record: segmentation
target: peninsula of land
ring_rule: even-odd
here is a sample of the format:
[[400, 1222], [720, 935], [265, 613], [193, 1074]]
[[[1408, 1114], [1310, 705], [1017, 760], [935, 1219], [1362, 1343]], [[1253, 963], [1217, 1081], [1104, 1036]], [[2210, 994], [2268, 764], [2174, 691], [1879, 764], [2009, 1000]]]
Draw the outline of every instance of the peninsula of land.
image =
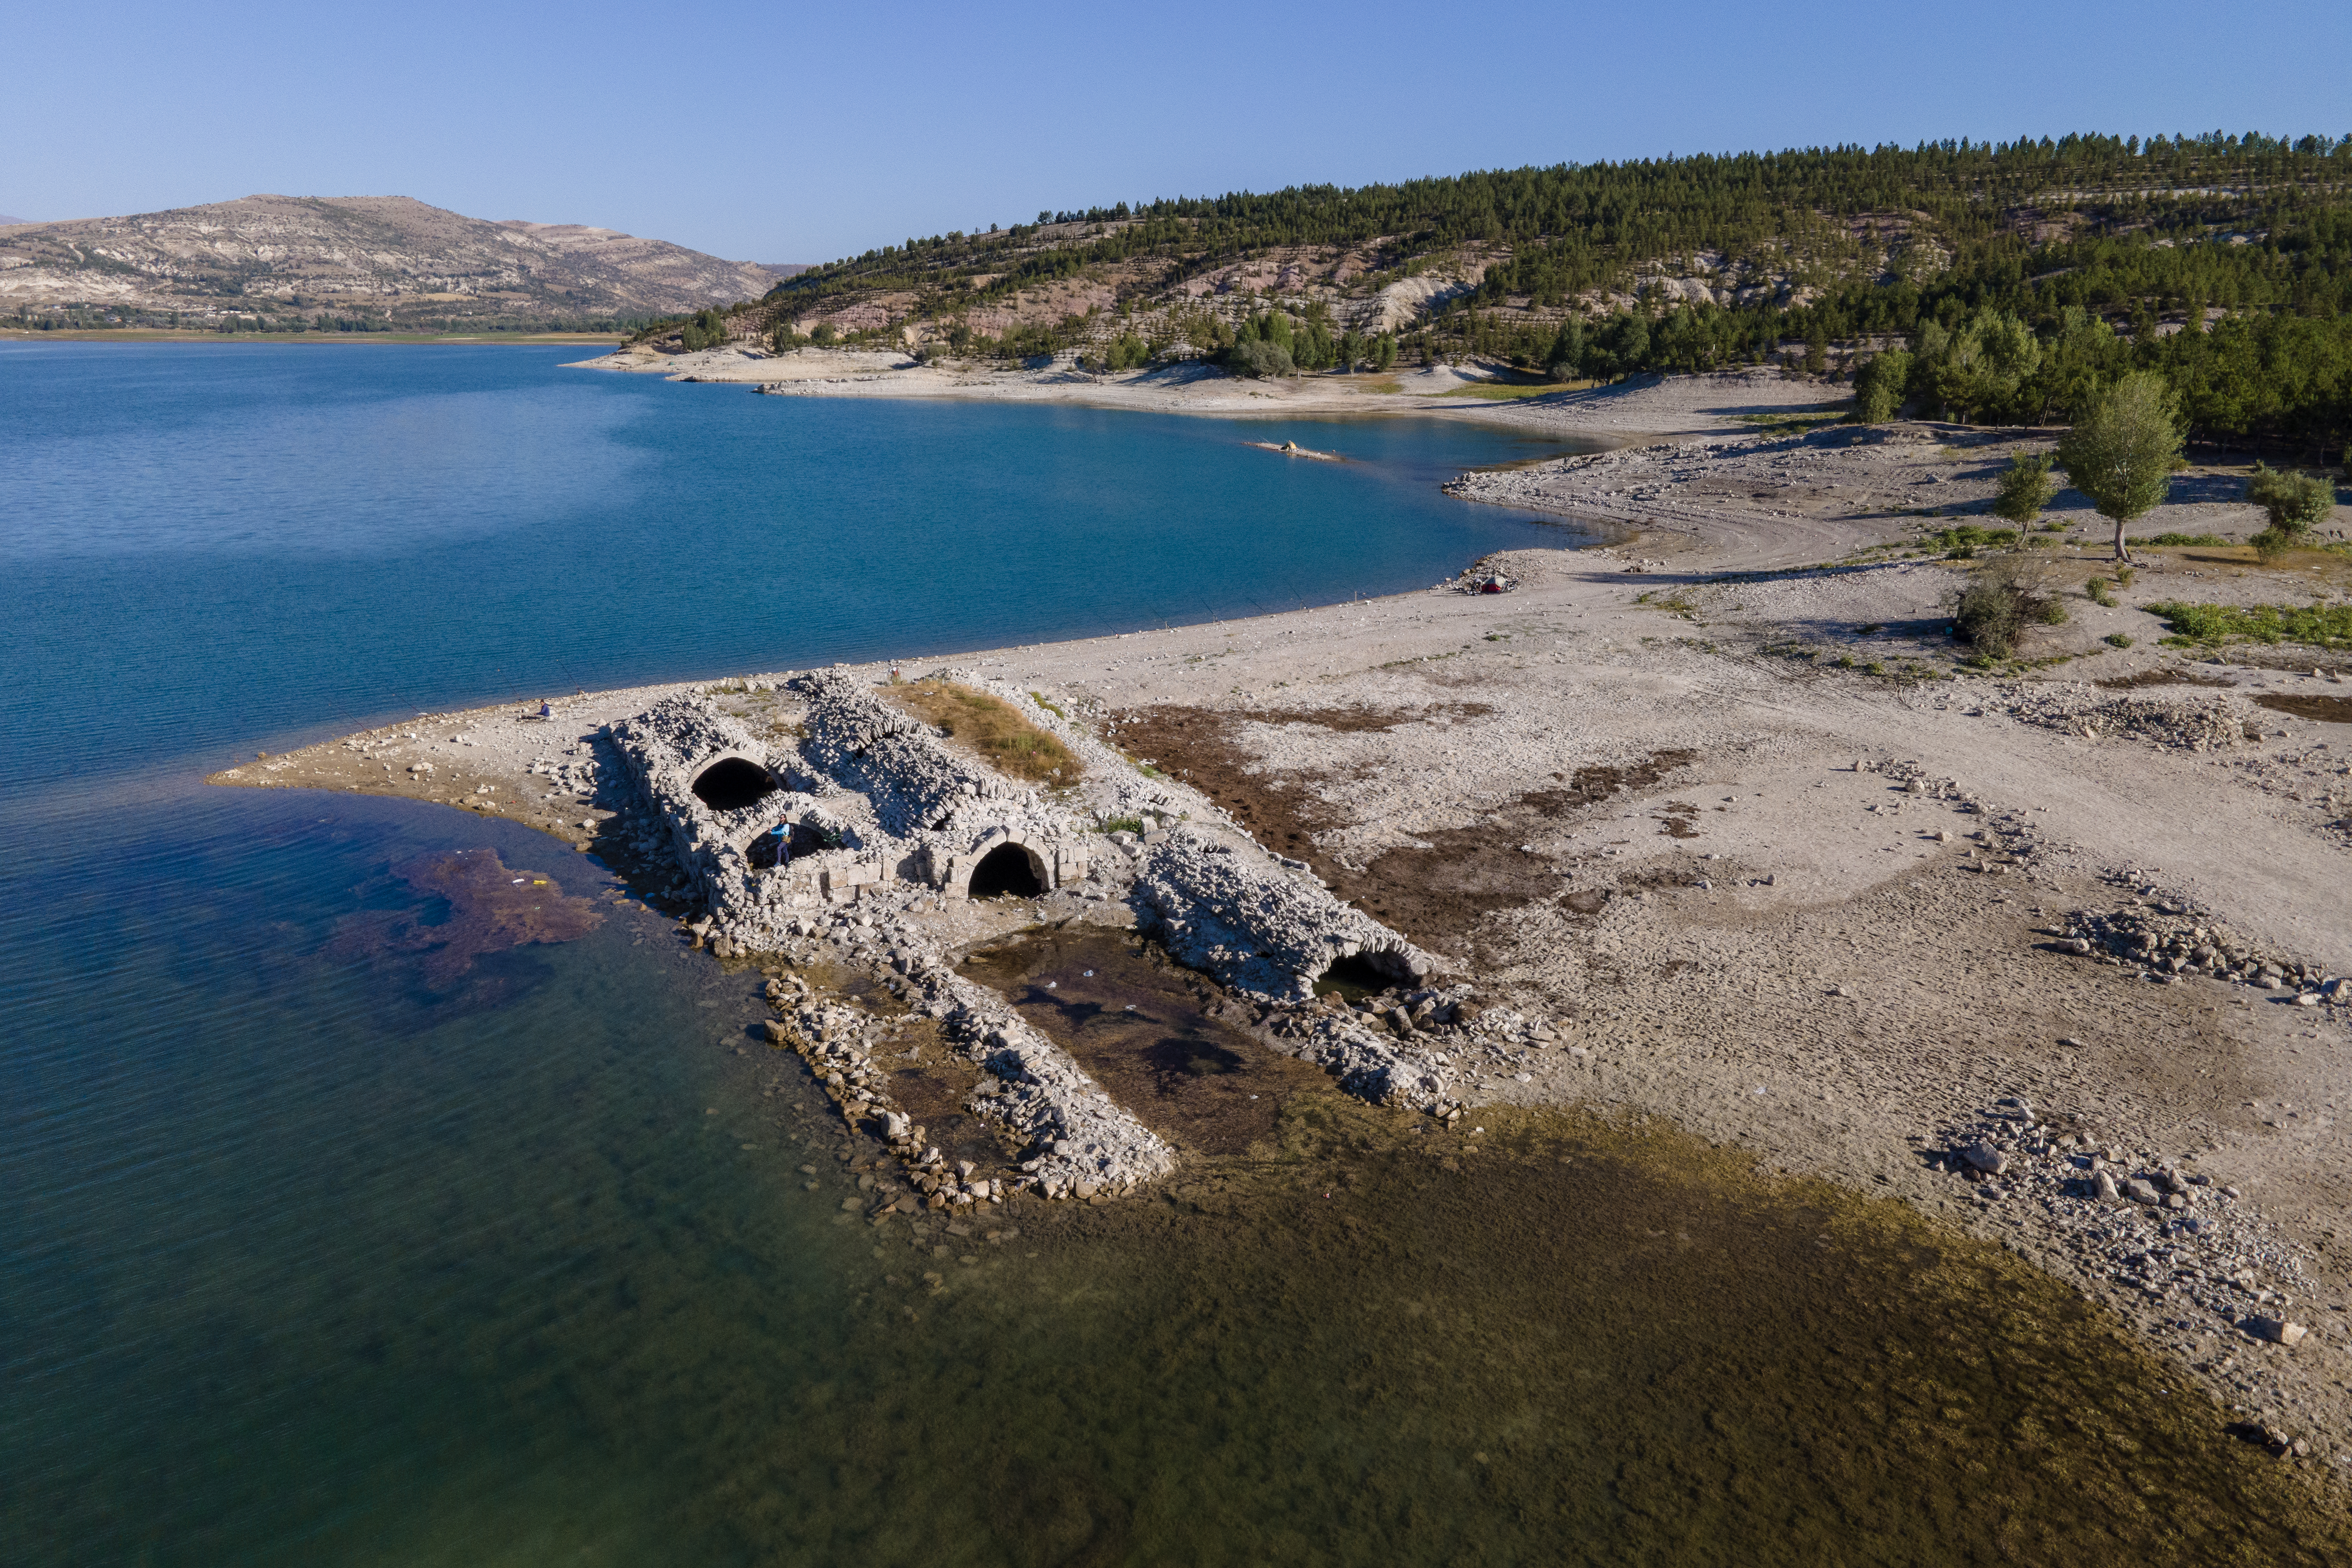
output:
[[[825, 672], [774, 671], [417, 719], [224, 772], [219, 784], [392, 793], [513, 817], [604, 856], [696, 943], [774, 969], [775, 1034], [898, 1147], [940, 1204], [1148, 1193], [1182, 1156], [1021, 1037], [958, 969], [982, 945], [1040, 925], [1106, 926], [1150, 934], [1215, 983], [1240, 1027], [1465, 1141], [1484, 1106], [1573, 1104], [1657, 1117], [2005, 1243], [2114, 1309], [2286, 1451], [2329, 1451], [2351, 1416], [2352, 1281], [2336, 1232], [2348, 1193], [2340, 1117], [2352, 1021], [2352, 559], [2318, 548], [2264, 562], [2236, 542], [2260, 525], [2239, 470], [2192, 468], [2147, 532], [2208, 542], [2147, 546], [2121, 582], [2085, 501], [2062, 491], [2039, 550], [2012, 549], [2063, 614], [2029, 628], [2011, 659], [1970, 661], [1950, 636], [1950, 600], [1979, 569], [1995, 476], [2011, 453], [2048, 447], [2037, 430], [1816, 424], [1813, 384], [1762, 371], [1615, 387], [1479, 415], [1618, 435], [1618, 449], [1457, 479], [1456, 495], [1612, 524], [1627, 536], [1606, 549], [1510, 552], [1424, 592], [1286, 615]], [[885, 1026], [825, 986], [854, 973], [887, 979], [896, 1030], [916, 1022], [1038, 1093], [1013, 1106], [1003, 1163], [950, 1169], [868, 1071], [865, 1032]], [[928, 675], [1023, 715], [1084, 764], [1081, 784], [999, 777], [892, 694]], [[778, 806], [815, 836], [800, 881], [765, 880], [748, 829], [686, 787], [732, 757], [765, 778], [743, 822]], [[2264, 606], [2297, 611], [2302, 640], [2263, 640]], [[1380, 960], [1340, 990], [1318, 984], [1351, 954]], [[1001, 848], [1013, 881], [982, 889], [981, 867]]]

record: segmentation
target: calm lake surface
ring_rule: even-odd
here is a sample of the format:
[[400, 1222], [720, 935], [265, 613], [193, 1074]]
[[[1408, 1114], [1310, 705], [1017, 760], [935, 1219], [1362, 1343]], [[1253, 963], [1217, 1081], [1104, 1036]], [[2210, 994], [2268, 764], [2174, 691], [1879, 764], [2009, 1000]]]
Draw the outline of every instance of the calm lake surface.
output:
[[[229, 760], [425, 709], [598, 685], [936, 653], [1246, 613], [1424, 584], [1488, 551], [1563, 535], [1435, 491], [1458, 468], [1541, 455], [1516, 434], [1433, 420], [1217, 422], [1077, 410], [787, 399], [559, 369], [577, 349], [0, 344], [0, 1559], [12, 1563], [967, 1563], [2322, 1562], [2343, 1542], [2284, 1500], [2268, 1470], [2061, 1292], [1881, 1208], [1748, 1176], [1728, 1155], [1565, 1118], [1496, 1125], [1485, 1151], [1434, 1150], [1402, 1119], [1302, 1092], [1253, 1153], [1195, 1167], [1164, 1197], [1100, 1211], [1020, 1211], [1010, 1237], [881, 1237], [842, 1212], [841, 1135], [784, 1058], [739, 1053], [758, 981], [685, 952], [593, 863], [521, 828], [403, 802], [202, 787]], [[464, 852], [591, 903], [572, 940], [433, 960], [383, 933], [465, 917], [415, 879]], [[1243, 444], [1289, 436], [1356, 462], [1292, 463]]]

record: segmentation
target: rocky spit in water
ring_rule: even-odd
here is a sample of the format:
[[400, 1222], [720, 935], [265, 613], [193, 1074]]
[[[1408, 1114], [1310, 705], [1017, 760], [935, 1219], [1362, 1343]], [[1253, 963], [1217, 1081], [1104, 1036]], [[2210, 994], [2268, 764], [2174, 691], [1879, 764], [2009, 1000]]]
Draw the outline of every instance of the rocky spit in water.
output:
[[[1175, 1153], [995, 993], [959, 975], [929, 916], [992, 889], [1059, 900], [1069, 920], [1138, 929], [1252, 1005], [1283, 1048], [1324, 1066], [1361, 1097], [1455, 1115], [1444, 1027], [1465, 1020], [1460, 985], [1445, 986], [1440, 961], [1335, 896], [1298, 863], [1268, 852], [1181, 786], [1159, 779], [1027, 695], [958, 669], [936, 674], [1012, 704], [1079, 758], [1082, 778], [1053, 791], [1014, 784], [861, 681], [832, 670], [745, 679], [737, 688], [772, 692], [797, 706], [759, 735], [697, 691], [673, 695], [609, 730], [646, 810], [662, 827], [688, 891], [709, 910], [692, 929], [719, 956], [816, 956], [877, 977], [986, 1077], [972, 1106], [1023, 1152], [1011, 1182], [954, 1167], [888, 1095], [854, 1013], [772, 984], [771, 1043], [798, 1049], [853, 1123], [874, 1128], [933, 1187], [919, 1200], [938, 1206], [994, 1200], [1023, 1186], [1054, 1198], [1118, 1194], [1171, 1173]], [[1315, 982], [1341, 962], [1390, 983], [1397, 1001], [1379, 1014], [1318, 999]]]

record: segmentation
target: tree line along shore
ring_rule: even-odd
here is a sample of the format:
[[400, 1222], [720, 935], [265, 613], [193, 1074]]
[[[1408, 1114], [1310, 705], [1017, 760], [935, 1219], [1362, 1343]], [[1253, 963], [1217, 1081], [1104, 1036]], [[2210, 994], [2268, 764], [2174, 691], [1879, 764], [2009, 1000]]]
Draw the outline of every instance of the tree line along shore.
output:
[[1909, 355], [1901, 397], [1918, 413], [1969, 423], [2066, 423], [2132, 371], [2162, 375], [2190, 440], [2254, 447], [2308, 465], [2336, 461], [2352, 431], [2352, 138], [2071, 136], [1993, 144], [1958, 142], [1530, 168], [1350, 189], [1328, 186], [1090, 208], [887, 245], [798, 273], [757, 300], [646, 324], [631, 342], [676, 353], [734, 342], [769, 350], [835, 346], [988, 362], [1077, 353], [1090, 369], [1116, 371], [1206, 357], [1248, 377], [1302, 375], [1484, 359], [1565, 383], [1776, 363], [1848, 384], [1891, 350]]

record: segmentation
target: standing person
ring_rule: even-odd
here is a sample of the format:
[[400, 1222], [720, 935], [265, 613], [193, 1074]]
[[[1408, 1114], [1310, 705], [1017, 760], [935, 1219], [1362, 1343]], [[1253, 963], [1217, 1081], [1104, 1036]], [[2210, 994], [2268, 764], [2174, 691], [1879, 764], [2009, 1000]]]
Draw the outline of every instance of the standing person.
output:
[[790, 854], [790, 823], [781, 822], [771, 830], [774, 842], [772, 865], [774, 869], [781, 871], [788, 868]]

